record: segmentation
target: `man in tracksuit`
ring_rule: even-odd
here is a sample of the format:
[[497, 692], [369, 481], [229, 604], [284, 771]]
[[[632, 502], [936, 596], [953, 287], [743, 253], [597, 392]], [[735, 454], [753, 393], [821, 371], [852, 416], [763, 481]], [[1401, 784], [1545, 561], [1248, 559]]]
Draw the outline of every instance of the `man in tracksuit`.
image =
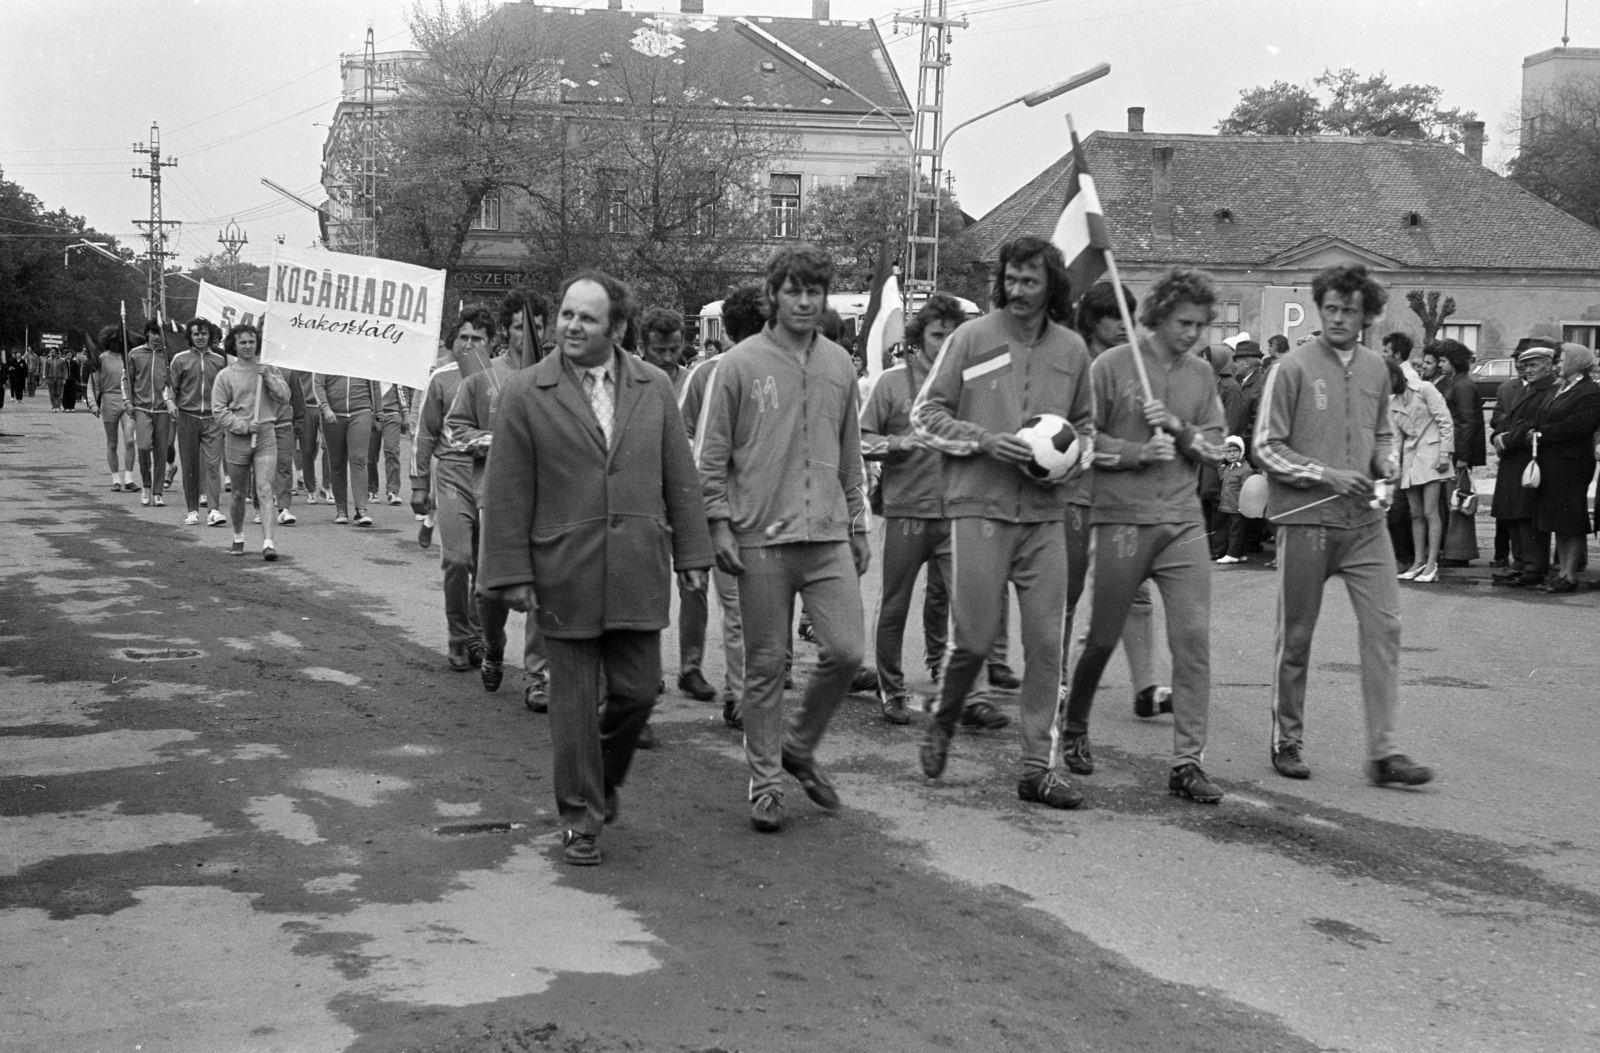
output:
[[328, 447], [331, 482], [336, 507], [335, 524], [344, 525], [352, 521], [347, 513], [354, 504], [354, 524], [359, 527], [371, 527], [373, 522], [364, 503], [366, 498], [368, 446], [375, 412], [379, 405], [379, 382], [367, 379], [317, 373], [314, 378], [314, 390]]
[[1051, 768], [1051, 734], [1060, 678], [1068, 570], [1064, 522], [1069, 491], [1067, 485], [1036, 483], [1021, 468], [1033, 460], [1033, 448], [1015, 433], [1031, 416], [1048, 412], [1066, 418], [1078, 432], [1082, 449], [1092, 445], [1094, 428], [1089, 356], [1080, 337], [1051, 318], [1067, 318], [1070, 287], [1060, 250], [1042, 239], [1026, 236], [1002, 245], [996, 272], [995, 311], [962, 326], [947, 340], [924, 383], [912, 414], [919, 437], [946, 456], [944, 510], [952, 520], [953, 572], [950, 580], [956, 645], [946, 669], [937, 710], [919, 755], [924, 775], [937, 779], [945, 768], [950, 742], [965, 700], [1006, 620], [1008, 581], [1015, 586], [1021, 613], [1025, 665], [1020, 697], [1023, 762], [1018, 798], [1059, 808], [1076, 808], [1083, 794]]
[[[967, 319], [959, 302], [946, 294], [934, 293], [906, 326], [907, 355], [878, 378], [861, 413], [863, 458], [882, 462], [881, 495], [884, 526], [882, 596], [875, 635], [878, 693], [885, 720], [902, 725], [910, 723], [902, 662], [904, 631], [919, 571], [926, 565], [945, 582], [952, 577], [950, 531], [944, 508], [943, 456], [914, 433], [911, 410], [945, 340]], [[996, 729], [1007, 725], [1010, 719], [986, 701], [973, 701], [964, 710], [962, 724]], [[939, 618], [948, 618], [948, 605], [940, 608]]]
[[[718, 567], [738, 578], [745, 643], [745, 693], [742, 711], [751, 777], [752, 825], [760, 832], [775, 832], [783, 826], [781, 770], [792, 774], [815, 804], [833, 810], [839, 803], [836, 791], [815, 763], [814, 752], [863, 659], [864, 623], [859, 584], [869, 559], [854, 359], [817, 331], [833, 275], [832, 260], [811, 245], [780, 248], [768, 262], [766, 283], [771, 323], [722, 357], [701, 424], [699, 464]], [[784, 675], [796, 593], [810, 614], [819, 643], [818, 661], [798, 710], [784, 727]]]
[[[1203, 803], [1216, 803], [1223, 796], [1201, 769], [1210, 700], [1210, 566], [1206, 542], [1207, 528], [1196, 483], [1196, 469], [1223, 460], [1224, 416], [1211, 363], [1189, 353], [1211, 322], [1217, 295], [1208, 274], [1176, 267], [1150, 290], [1141, 306], [1140, 321], [1149, 334], [1101, 354], [1093, 364], [1096, 438], [1094, 492], [1090, 515], [1093, 589], [1087, 639], [1069, 678], [1063, 750], [1066, 767], [1078, 774], [1093, 773], [1087, 721], [1101, 677], [1121, 638], [1135, 594], [1151, 578], [1162, 593], [1173, 672], [1174, 749], [1168, 786], [1172, 793]], [[1138, 366], [1141, 360], [1150, 385], [1148, 398]]]
[[[537, 341], [545, 312], [539, 297], [519, 290], [506, 295], [498, 321], [507, 335], [505, 351], [485, 368], [460, 381], [445, 419], [440, 441], [450, 450], [471, 457], [475, 502], [471, 527], [474, 550], [480, 552], [483, 533], [483, 511], [488, 504], [486, 467], [493, 439], [501, 391], [515, 374], [532, 366], [543, 357]], [[496, 692], [503, 679], [503, 661], [507, 641], [505, 627], [511, 609], [480, 591], [477, 595], [477, 610], [485, 651], [480, 672], [485, 691]], [[525, 703], [536, 712], [548, 711], [548, 661], [536, 614], [530, 613], [524, 629], [524, 666], [534, 680], [525, 691]], [[533, 326], [526, 324], [529, 314], [536, 318]]]
[[53, 412], [61, 412], [63, 408], [63, 392], [68, 373], [69, 360], [62, 354], [59, 348], [52, 348], [44, 363], [44, 373]]
[[[400, 443], [405, 410], [400, 385], [381, 382], [378, 386], [378, 402], [367, 448], [367, 469], [365, 481], [370, 502], [386, 501], [391, 505], [400, 505]], [[379, 489], [381, 473], [383, 489]]]
[[[474, 484], [474, 456], [446, 446], [441, 438], [446, 418], [463, 378], [487, 368], [488, 345], [497, 327], [494, 319], [487, 311], [475, 307], [462, 312], [450, 341], [454, 360], [433, 370], [424, 395], [413, 441], [413, 461], [411, 469], [411, 506], [419, 516], [435, 511], [440, 531], [444, 602], [448, 633], [448, 662], [453, 671], [466, 672], [483, 661], [484, 647], [474, 588], [477, 559], [477, 502]], [[439, 462], [436, 474], [430, 466], [435, 454]], [[430, 491], [437, 502], [437, 508], [430, 507]]]
[[221, 340], [220, 331], [206, 318], [195, 318], [187, 325], [185, 333], [189, 346], [171, 359], [169, 380], [176, 409], [177, 441], [187, 513], [184, 526], [200, 525], [200, 501], [203, 493], [210, 508], [207, 526], [224, 526], [229, 521], [220, 509], [223, 433], [212, 412], [212, 392], [217, 374], [227, 366], [227, 360], [212, 347]]
[[1311, 774], [1301, 755], [1306, 675], [1325, 582], [1335, 574], [1344, 578], [1358, 622], [1362, 691], [1368, 736], [1368, 777], [1376, 784], [1420, 785], [1432, 779], [1432, 771], [1400, 753], [1396, 738], [1400, 628], [1396, 566], [1382, 507], [1374, 507], [1374, 479], [1391, 479], [1399, 472], [1388, 407], [1390, 380], [1384, 360], [1359, 343], [1361, 330], [1381, 315], [1388, 295], [1361, 264], [1326, 267], [1313, 278], [1312, 289], [1321, 322], [1321, 336], [1283, 357], [1268, 375], [1253, 441], [1256, 461], [1269, 478], [1267, 519], [1278, 524], [1279, 587], [1273, 705], [1272, 761], [1278, 773], [1303, 780]]
[[126, 353], [122, 381], [124, 402], [133, 409], [137, 452], [142, 485], [140, 505], [164, 506], [164, 459], [168, 448], [173, 406], [169, 398], [168, 367], [163, 330], [158, 322], [151, 320], [144, 324], [145, 342]]

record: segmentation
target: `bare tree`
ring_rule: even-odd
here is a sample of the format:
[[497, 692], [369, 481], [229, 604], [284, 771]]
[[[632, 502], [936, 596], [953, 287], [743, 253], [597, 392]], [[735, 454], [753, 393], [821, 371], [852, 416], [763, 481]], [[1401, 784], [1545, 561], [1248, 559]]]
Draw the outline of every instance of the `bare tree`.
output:
[[1600, 77], [1570, 80], [1532, 101], [1520, 116], [1520, 149], [1509, 165], [1509, 178], [1530, 192], [1592, 226], [1600, 226]]
[[1424, 346], [1433, 342], [1438, 332], [1448, 317], [1456, 312], [1456, 304], [1453, 297], [1445, 297], [1441, 306], [1441, 294], [1437, 291], [1410, 290], [1406, 297], [1409, 306], [1422, 322], [1424, 330]]

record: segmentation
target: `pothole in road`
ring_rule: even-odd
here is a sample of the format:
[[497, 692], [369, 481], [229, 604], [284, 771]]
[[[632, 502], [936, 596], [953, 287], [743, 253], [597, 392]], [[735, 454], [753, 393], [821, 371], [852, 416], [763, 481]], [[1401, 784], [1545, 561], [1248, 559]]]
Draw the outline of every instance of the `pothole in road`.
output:
[[146, 663], [190, 659], [204, 657], [204, 652], [196, 649], [166, 648], [153, 649], [133, 648], [119, 648], [112, 652], [113, 657], [126, 661]]
[[507, 821], [483, 821], [478, 822], [451, 824], [435, 827], [434, 832], [441, 835], [453, 836], [494, 833], [504, 833], [528, 828], [526, 823]]

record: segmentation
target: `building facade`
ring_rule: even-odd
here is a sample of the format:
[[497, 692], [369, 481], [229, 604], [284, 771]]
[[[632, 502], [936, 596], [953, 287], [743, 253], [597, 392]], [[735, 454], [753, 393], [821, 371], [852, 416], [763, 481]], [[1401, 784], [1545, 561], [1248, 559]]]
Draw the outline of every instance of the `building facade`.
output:
[[[657, 63], [704, 75], [716, 87], [705, 96], [708, 111], [726, 114], [728, 121], [753, 123], [772, 129], [783, 147], [760, 175], [766, 191], [766, 236], [770, 245], [799, 237], [801, 214], [811, 196], [824, 186], [848, 186], [860, 179], [879, 179], [881, 166], [906, 160], [910, 146], [899, 126], [909, 127], [912, 109], [874, 24], [831, 20], [827, 0], [813, 0], [813, 18], [750, 18], [755, 24], [865, 96], [871, 103], [796, 68], [728, 17], [703, 15], [700, 0], [684, 0], [681, 11], [666, 13], [622, 10], [617, 0], [606, 9], [563, 8], [527, 3], [504, 4], [493, 17], [526, 21], [542, 58], [559, 66], [560, 80], [547, 101], [552, 113], [583, 107], [587, 113], [609, 101], [607, 71], [624, 63]], [[521, 284], [532, 212], [515, 191], [487, 196], [471, 232], [461, 266], [450, 276], [451, 296], [490, 295]], [[344, 55], [344, 90], [324, 150], [324, 185], [332, 218], [326, 237], [331, 248], [350, 250], [360, 205], [359, 158], [353, 154], [349, 129], [361, 119], [367, 82], [361, 54]], [[403, 103], [404, 68], [423, 57], [417, 52], [390, 52], [378, 56], [382, 74], [374, 107], [380, 112]]]
[[[1173, 265], [1201, 266], [1215, 276], [1221, 296], [1211, 342], [1245, 331], [1261, 342], [1280, 333], [1293, 343], [1319, 328], [1308, 284], [1319, 268], [1338, 263], [1365, 263], [1391, 291], [1388, 309], [1367, 336], [1374, 344], [1389, 332], [1402, 331], [1421, 341], [1423, 324], [1405, 302], [1409, 290], [1437, 291], [1457, 304], [1440, 335], [1458, 338], [1482, 358], [1509, 355], [1522, 337], [1537, 336], [1595, 344], [1600, 337], [1600, 232], [1535, 197], [1482, 165], [1482, 124], [1468, 130], [1466, 154], [1441, 143], [1387, 138], [1191, 135], [1096, 131], [1083, 142], [1086, 164], [1094, 178], [1122, 276], [1137, 297]], [[1022, 234], [1050, 237], [1060, 212], [1072, 163], [1070, 152], [990, 212], [967, 232], [982, 259], [993, 261], [1002, 242]], [[1130, 113], [1130, 127], [1142, 128], [1142, 110]]]

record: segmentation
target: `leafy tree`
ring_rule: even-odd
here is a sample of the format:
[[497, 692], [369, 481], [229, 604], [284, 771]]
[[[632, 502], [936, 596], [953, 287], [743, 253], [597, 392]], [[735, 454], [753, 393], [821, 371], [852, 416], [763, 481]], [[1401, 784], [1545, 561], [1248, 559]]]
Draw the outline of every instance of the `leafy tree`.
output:
[[1600, 77], [1569, 81], [1543, 97], [1532, 101], [1530, 111], [1520, 114], [1521, 148], [1509, 165], [1509, 178], [1530, 192], [1592, 226], [1600, 226]]
[[1322, 131], [1322, 103], [1308, 88], [1277, 80], [1271, 86], [1259, 86], [1240, 92], [1241, 99], [1229, 116], [1217, 124], [1217, 131], [1222, 134], [1315, 135]]
[[1439, 330], [1449, 316], [1456, 312], [1456, 304], [1453, 297], [1445, 297], [1441, 305], [1441, 294], [1437, 291], [1410, 290], [1406, 297], [1409, 306], [1422, 322], [1424, 330], [1423, 347], [1433, 342]]
[[226, 253], [218, 252], [197, 257], [192, 267], [185, 271], [170, 270], [166, 276], [168, 311], [175, 320], [186, 321], [194, 317], [197, 312], [199, 281], [221, 288], [236, 291], [260, 299], [265, 299], [268, 276], [268, 267], [249, 263], [231, 263]]
[[1233, 111], [1216, 126], [1223, 134], [1331, 134], [1352, 136], [1424, 139], [1453, 143], [1460, 142], [1462, 123], [1475, 119], [1475, 112], [1441, 107], [1442, 90], [1430, 85], [1392, 85], [1384, 72], [1366, 78], [1347, 66], [1336, 71], [1327, 69], [1312, 82], [1322, 93], [1321, 97], [1309, 88], [1278, 81], [1269, 86], [1244, 90]]

